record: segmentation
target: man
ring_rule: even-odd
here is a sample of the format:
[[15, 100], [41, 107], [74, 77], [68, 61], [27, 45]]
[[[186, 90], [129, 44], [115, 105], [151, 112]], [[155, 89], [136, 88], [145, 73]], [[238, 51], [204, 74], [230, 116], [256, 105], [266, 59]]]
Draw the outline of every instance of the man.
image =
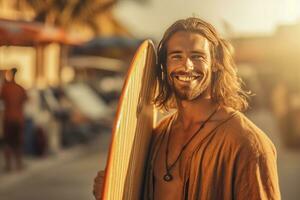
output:
[[[229, 43], [220, 38], [213, 26], [204, 21], [197, 18], [188, 18], [174, 23], [165, 33], [158, 47], [158, 67], [159, 93], [154, 101], [157, 106], [166, 110], [176, 109], [175, 113], [163, 119], [153, 132], [153, 140], [146, 172], [144, 192], [144, 199], [167, 200], [185, 199], [194, 200], [199, 199], [204, 200], [255, 199], [280, 199], [276, 162], [276, 151], [274, 146], [267, 136], [239, 112], [247, 108], [247, 93], [241, 89], [241, 80], [237, 77]], [[94, 187], [96, 198], [100, 193], [99, 185], [101, 178], [101, 173], [98, 173]]]
[[16, 164], [16, 168], [19, 170], [23, 169], [22, 156], [23, 130], [24, 122], [23, 108], [24, 104], [27, 99], [26, 91], [19, 85], [15, 81], [15, 76], [17, 72], [16, 67], [8, 71], [7, 77], [7, 81], [5, 81], [2, 87], [0, 97], [3, 101], [4, 105], [4, 115], [3, 119], [4, 133], [4, 141], [5, 145], [4, 147], [5, 165], [5, 169], [9, 172], [12, 168], [12, 159], [15, 158]]

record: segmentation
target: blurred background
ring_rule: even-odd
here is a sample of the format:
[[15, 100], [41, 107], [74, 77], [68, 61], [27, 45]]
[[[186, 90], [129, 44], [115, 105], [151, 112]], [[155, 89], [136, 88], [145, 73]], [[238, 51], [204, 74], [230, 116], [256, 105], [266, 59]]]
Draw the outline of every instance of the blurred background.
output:
[[286, 200], [298, 200], [300, 196], [298, 186], [300, 182], [300, 48], [300, 0], [232, 0], [228, 1], [216, 0], [175, 0], [169, 1], [149, 0], [0, 0], [0, 88], [4, 85], [8, 78], [8, 71], [12, 68], [17, 68], [16, 82], [26, 90], [27, 100], [24, 106], [24, 141], [23, 150], [24, 169], [7, 171], [4, 167], [3, 122], [5, 108], [4, 101], [0, 103], [0, 200], [31, 199], [49, 199], [77, 200], [92, 199], [92, 183], [97, 171], [105, 167], [113, 120], [125, 76], [134, 52], [143, 40], [150, 38], [157, 44], [166, 28], [177, 19], [195, 16], [208, 21], [216, 27], [223, 37], [231, 41], [235, 49], [235, 58], [240, 76], [244, 79], [246, 89], [251, 90], [255, 95], [250, 100], [251, 107], [245, 114], [266, 132], [276, 146], [278, 154], [278, 167], [282, 198]]

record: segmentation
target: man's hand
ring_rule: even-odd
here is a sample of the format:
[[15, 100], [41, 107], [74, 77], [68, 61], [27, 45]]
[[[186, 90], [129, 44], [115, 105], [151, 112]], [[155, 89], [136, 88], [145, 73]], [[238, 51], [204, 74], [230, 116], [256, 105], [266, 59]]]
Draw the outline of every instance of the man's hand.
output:
[[97, 174], [96, 178], [94, 179], [93, 192], [94, 196], [96, 200], [100, 200], [101, 198], [102, 193], [103, 181], [104, 176], [105, 172], [103, 171], [99, 171]]

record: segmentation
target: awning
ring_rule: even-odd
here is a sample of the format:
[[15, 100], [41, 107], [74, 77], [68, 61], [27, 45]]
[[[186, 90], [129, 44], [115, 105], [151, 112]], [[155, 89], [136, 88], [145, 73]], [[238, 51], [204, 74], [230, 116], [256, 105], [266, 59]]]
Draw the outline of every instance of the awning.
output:
[[45, 44], [54, 42], [58, 43], [67, 44], [79, 44], [75, 40], [68, 37], [64, 30], [51, 26], [36, 22], [18, 21], [0, 19], [0, 46], [6, 45], [23, 46], [32, 46], [38, 44]]

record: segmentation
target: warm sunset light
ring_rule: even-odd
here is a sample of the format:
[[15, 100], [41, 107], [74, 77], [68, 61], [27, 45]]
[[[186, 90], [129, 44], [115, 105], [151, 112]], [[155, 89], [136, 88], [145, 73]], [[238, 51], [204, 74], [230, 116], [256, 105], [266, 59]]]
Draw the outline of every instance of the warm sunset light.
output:
[[143, 199], [162, 200], [184, 199], [214, 200], [245, 199], [300, 200], [300, 192], [300, 0], [47, 0], [0, 0], [0, 200], [82, 200], [93, 199], [132, 200]]

